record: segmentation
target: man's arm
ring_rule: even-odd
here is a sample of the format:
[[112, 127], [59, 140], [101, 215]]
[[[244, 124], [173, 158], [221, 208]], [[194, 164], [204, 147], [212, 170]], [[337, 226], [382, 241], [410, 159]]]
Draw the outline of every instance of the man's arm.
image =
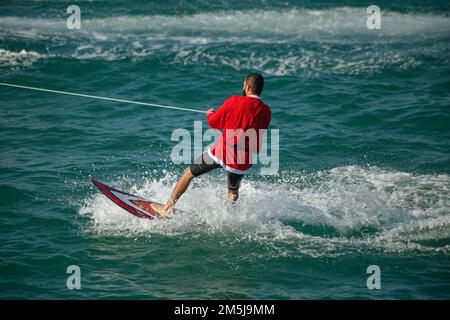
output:
[[231, 104], [231, 98], [230, 98], [216, 111], [212, 108], [207, 111], [207, 121], [210, 127], [214, 129], [220, 130], [224, 129], [225, 124], [226, 120], [226, 116], [229, 108]]
[[270, 125], [271, 120], [272, 116], [270, 109], [269, 109], [267, 113], [266, 113], [262, 122], [262, 125], [260, 129], [262, 129], [263, 130], [258, 130], [258, 148], [257, 152], [259, 153], [262, 149], [262, 139], [264, 134], [267, 134], [268, 131], [267, 131]]
[[265, 129], [268, 129], [270, 125], [272, 117], [272, 114], [270, 108], [267, 112], [267, 114], [265, 118], [265, 123], [264, 125]]

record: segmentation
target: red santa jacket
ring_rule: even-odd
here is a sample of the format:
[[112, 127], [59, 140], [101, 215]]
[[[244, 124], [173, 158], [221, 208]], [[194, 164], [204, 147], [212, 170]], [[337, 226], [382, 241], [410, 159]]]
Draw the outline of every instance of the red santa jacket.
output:
[[271, 111], [269, 107], [261, 101], [259, 97], [255, 96], [232, 96], [215, 112], [207, 116], [207, 121], [212, 129], [222, 130], [222, 134], [214, 145], [208, 149], [208, 153], [214, 160], [222, 165], [227, 170], [239, 174], [244, 174], [249, 170], [254, 162], [253, 156], [259, 152], [261, 148], [261, 135], [269, 126], [271, 119]]

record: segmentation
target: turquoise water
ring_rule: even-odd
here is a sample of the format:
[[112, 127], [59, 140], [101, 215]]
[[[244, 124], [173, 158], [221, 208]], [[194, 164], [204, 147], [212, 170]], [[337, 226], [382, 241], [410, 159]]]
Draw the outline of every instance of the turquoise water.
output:
[[[250, 175], [243, 183], [240, 201], [232, 211], [224, 206], [226, 187], [224, 173], [219, 171], [198, 179], [179, 202], [179, 207], [190, 213], [155, 223], [137, 219], [118, 208], [89, 183], [92, 177], [147, 198], [164, 201], [185, 166], [172, 164], [170, 154], [177, 142], [171, 141], [172, 131], [181, 127], [192, 131], [194, 120], [204, 120], [204, 115], [0, 87], [0, 298], [88, 299], [114, 298], [139, 299], [183, 298], [300, 299], [322, 298], [355, 299], [450, 299], [450, 77], [450, 7], [447, 1], [378, 1], [382, 11], [382, 30], [366, 29], [366, 3], [359, 1], [284, 1], [195, 1], [137, 2], [115, 1], [77, 1], [82, 13], [82, 30], [67, 30], [65, 23], [68, 1], [2, 1], [0, 8], [0, 81], [5, 82], [200, 109], [218, 106], [231, 95], [241, 93], [242, 78], [250, 71], [259, 71], [267, 78], [263, 100], [273, 108], [272, 128], [280, 129], [280, 173], [276, 176]], [[81, 290], [66, 289], [66, 267], [77, 264], [81, 269]], [[377, 264], [381, 270], [381, 290], [367, 290], [366, 267]]]

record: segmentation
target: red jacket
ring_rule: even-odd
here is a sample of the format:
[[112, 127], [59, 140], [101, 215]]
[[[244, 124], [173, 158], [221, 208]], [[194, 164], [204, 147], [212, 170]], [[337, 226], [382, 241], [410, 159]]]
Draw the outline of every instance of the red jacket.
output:
[[252, 155], [259, 152], [261, 148], [261, 135], [269, 126], [271, 119], [271, 109], [256, 96], [232, 96], [215, 112], [207, 116], [207, 121], [211, 128], [220, 130], [224, 130], [216, 143], [208, 149], [208, 153], [214, 160], [222, 165], [227, 170], [234, 173], [243, 174], [250, 169], [255, 160]]

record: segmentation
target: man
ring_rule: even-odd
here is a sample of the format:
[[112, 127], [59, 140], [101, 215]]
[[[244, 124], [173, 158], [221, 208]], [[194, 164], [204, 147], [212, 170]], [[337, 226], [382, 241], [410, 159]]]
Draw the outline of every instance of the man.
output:
[[212, 129], [222, 130], [222, 134], [215, 144], [195, 159], [193, 164], [188, 167], [176, 185], [169, 199], [165, 205], [154, 204], [153, 208], [158, 212], [160, 218], [166, 218], [171, 212], [176, 202], [187, 189], [193, 179], [216, 168], [223, 167], [227, 173], [228, 197], [231, 202], [235, 202], [239, 195], [238, 191], [243, 177], [251, 168], [254, 154], [260, 151], [262, 129], [268, 129], [271, 119], [271, 109], [261, 101], [260, 97], [264, 86], [264, 78], [258, 73], [246, 75], [243, 86], [243, 96], [232, 96], [216, 111], [212, 108], [207, 111], [207, 121]]

